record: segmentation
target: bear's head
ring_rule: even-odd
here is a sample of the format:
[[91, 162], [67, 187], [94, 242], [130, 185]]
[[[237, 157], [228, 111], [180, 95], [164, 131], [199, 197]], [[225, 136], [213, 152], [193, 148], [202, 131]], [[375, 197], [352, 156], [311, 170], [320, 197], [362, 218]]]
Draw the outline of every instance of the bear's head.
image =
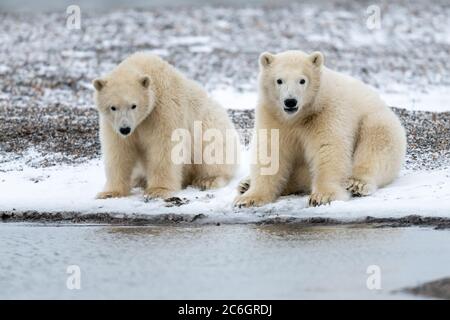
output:
[[307, 54], [301, 51], [288, 51], [278, 54], [272, 54], [268, 52], [262, 53], [259, 58], [260, 70], [259, 80], [260, 86], [260, 93], [263, 97], [263, 101], [268, 101], [264, 105], [284, 117], [291, 117], [296, 115], [313, 103], [320, 86], [321, 71], [324, 60], [322, 53], [318, 52]]
[[139, 74], [132, 72], [120, 72], [120, 74], [113, 73], [103, 78], [99, 78], [93, 81], [93, 85], [96, 91], [94, 97], [100, 116], [107, 120], [115, 131], [122, 137], [130, 136], [142, 121], [152, 112], [155, 102], [155, 94], [151, 84], [151, 78], [146, 75]]

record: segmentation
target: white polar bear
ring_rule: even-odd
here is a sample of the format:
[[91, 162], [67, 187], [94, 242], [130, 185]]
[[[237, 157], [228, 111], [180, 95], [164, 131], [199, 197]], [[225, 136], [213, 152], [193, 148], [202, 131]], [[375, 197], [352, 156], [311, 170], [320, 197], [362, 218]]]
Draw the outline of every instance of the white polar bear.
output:
[[[184, 163], [174, 162], [172, 158], [174, 149], [178, 142], [173, 141], [173, 132], [182, 129], [195, 136], [195, 126], [200, 124], [200, 130], [205, 132], [211, 129], [224, 135], [231, 131], [237, 137], [235, 130], [225, 110], [217, 103], [207, 96], [206, 92], [195, 82], [188, 79], [166, 62], [153, 54], [145, 53], [136, 53], [126, 59], [107, 75], [94, 81], [96, 105], [99, 111], [100, 129], [100, 137], [106, 172], [106, 184], [103, 192], [98, 193], [97, 198], [103, 198], [127, 196], [137, 180], [145, 189], [145, 195], [151, 198], [155, 197], [168, 198], [176, 191], [191, 184], [202, 189], [223, 187], [234, 175], [238, 160], [230, 162], [207, 163], [203, 161], [194, 161], [195, 152], [189, 155], [190, 162]], [[223, 139], [209, 143], [220, 143], [219, 148], [233, 152], [233, 147], [226, 144], [239, 142]], [[196, 142], [190, 139], [186, 142], [188, 150]], [[210, 144], [202, 140], [200, 148]]]
[[377, 189], [393, 181], [397, 175], [403, 163], [406, 150], [406, 142], [405, 131], [396, 115], [391, 111], [372, 88], [353, 78], [331, 70], [323, 66], [324, 58], [320, 52], [315, 52], [309, 55], [300, 51], [289, 51], [278, 54], [263, 53], [260, 57], [259, 100], [256, 111], [255, 133], [260, 129], [279, 129], [279, 170], [274, 175], [261, 175], [262, 164], [257, 161], [251, 168], [250, 177], [242, 181], [239, 188], [241, 193], [235, 200], [235, 205], [244, 207], [262, 205], [276, 200], [279, 196], [299, 192], [310, 193], [309, 205], [314, 206], [328, 203], [334, 200], [348, 200], [350, 193], [357, 196], [369, 195]]

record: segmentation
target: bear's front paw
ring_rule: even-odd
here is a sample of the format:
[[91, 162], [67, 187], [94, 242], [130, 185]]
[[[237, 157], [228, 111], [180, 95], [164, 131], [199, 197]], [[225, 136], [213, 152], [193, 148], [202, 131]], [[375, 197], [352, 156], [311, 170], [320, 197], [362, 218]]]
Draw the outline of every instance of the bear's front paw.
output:
[[272, 197], [267, 196], [263, 195], [254, 194], [250, 194], [247, 192], [246, 194], [240, 195], [237, 196], [234, 201], [234, 206], [240, 208], [246, 208], [254, 206], [257, 207], [261, 206], [274, 201], [275, 199]]
[[172, 190], [166, 188], [158, 187], [153, 187], [155, 188], [150, 188], [146, 189], [144, 196], [144, 200], [147, 201], [151, 200], [152, 199], [159, 198], [166, 199], [171, 197], [173, 192]]
[[310, 195], [309, 200], [309, 206], [318, 206], [322, 205], [329, 204], [333, 201], [338, 200], [348, 200], [349, 196], [347, 195], [349, 194], [342, 190], [331, 190], [327, 191], [320, 192], [314, 192]]
[[376, 185], [365, 181], [361, 179], [352, 177], [348, 181], [348, 185], [347, 183], [346, 189], [352, 193], [352, 195], [357, 196], [366, 196], [372, 194], [376, 189]]
[[129, 194], [128, 193], [117, 191], [105, 191], [101, 192], [96, 195], [96, 199], [103, 199], [114, 198], [125, 197]]

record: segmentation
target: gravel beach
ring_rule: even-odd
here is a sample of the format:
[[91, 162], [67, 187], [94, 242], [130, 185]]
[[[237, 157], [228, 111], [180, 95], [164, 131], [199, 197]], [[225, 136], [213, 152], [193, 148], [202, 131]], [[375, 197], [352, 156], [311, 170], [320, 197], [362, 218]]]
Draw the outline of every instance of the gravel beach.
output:
[[[72, 108], [61, 106], [54, 106], [50, 107], [32, 107], [24, 108], [4, 107], [0, 109], [0, 131], [4, 134], [0, 135], [0, 172], [18, 168], [8, 166], [8, 162], [17, 159], [22, 158], [25, 164], [35, 167], [47, 166], [64, 163], [68, 164], [79, 163], [91, 159], [100, 157], [100, 143], [98, 137], [98, 118], [97, 111], [92, 108]], [[440, 113], [423, 112], [394, 108], [395, 112], [399, 115], [408, 133], [408, 154], [405, 169], [435, 169], [450, 166], [450, 112]], [[242, 142], [248, 144], [252, 131], [254, 116], [254, 110], [229, 110], [229, 114], [241, 134]]]
[[[450, 85], [449, 75], [445, 71], [450, 50], [449, 31], [450, 4], [444, 0], [438, 5], [430, 6], [424, 1], [411, 2], [381, 3], [382, 23], [380, 30], [369, 30], [366, 26], [366, 9], [370, 3], [346, 1], [308, 2], [303, 3], [219, 6], [215, 7], [203, 6], [157, 7], [123, 10], [82, 9], [81, 30], [70, 30], [65, 26], [66, 10], [35, 13], [1, 12], [0, 20], [0, 101], [0, 172], [15, 169], [10, 163], [15, 160], [30, 166], [47, 166], [59, 163], [79, 163], [99, 156], [99, 144], [97, 134], [97, 114], [93, 108], [91, 80], [114, 67], [122, 59], [134, 51], [145, 50], [157, 53], [203, 85], [210, 91], [223, 87], [232, 87], [239, 92], [256, 91], [257, 59], [260, 52], [270, 50], [275, 52], [293, 48], [300, 48], [307, 51], [321, 49], [326, 55], [327, 65], [357, 77], [384, 92], [410, 93], [425, 92]], [[408, 153], [406, 169], [433, 169], [448, 166], [450, 162], [450, 113], [434, 113], [395, 109], [408, 131]], [[242, 134], [242, 142], [248, 143], [253, 120], [253, 110], [231, 110], [230, 114]], [[296, 13], [296, 21], [288, 21], [292, 12]], [[234, 105], [224, 106], [233, 109]]]

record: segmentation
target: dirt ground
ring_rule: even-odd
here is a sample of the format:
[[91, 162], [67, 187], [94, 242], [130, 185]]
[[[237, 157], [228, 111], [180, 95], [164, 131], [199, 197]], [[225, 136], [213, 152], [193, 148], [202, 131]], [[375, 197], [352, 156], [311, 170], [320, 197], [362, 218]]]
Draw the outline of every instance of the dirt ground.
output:
[[[18, 158], [26, 158], [30, 166], [39, 167], [63, 163], [69, 164], [82, 162], [86, 160], [100, 157], [100, 143], [98, 137], [98, 118], [97, 111], [92, 108], [73, 108], [61, 106], [51, 107], [29, 107], [25, 108], [5, 107], [0, 107], [0, 157], [0, 171], [7, 171], [7, 165], [2, 169], [2, 164]], [[450, 165], [450, 112], [442, 113], [421, 112], [395, 108], [394, 110], [399, 116], [407, 131], [408, 141], [408, 155], [405, 167], [409, 169], [435, 169]], [[229, 113], [241, 135], [243, 143], [248, 144], [251, 136], [254, 118], [254, 110], [230, 110]], [[28, 154], [30, 148], [45, 156], [37, 160]]]

